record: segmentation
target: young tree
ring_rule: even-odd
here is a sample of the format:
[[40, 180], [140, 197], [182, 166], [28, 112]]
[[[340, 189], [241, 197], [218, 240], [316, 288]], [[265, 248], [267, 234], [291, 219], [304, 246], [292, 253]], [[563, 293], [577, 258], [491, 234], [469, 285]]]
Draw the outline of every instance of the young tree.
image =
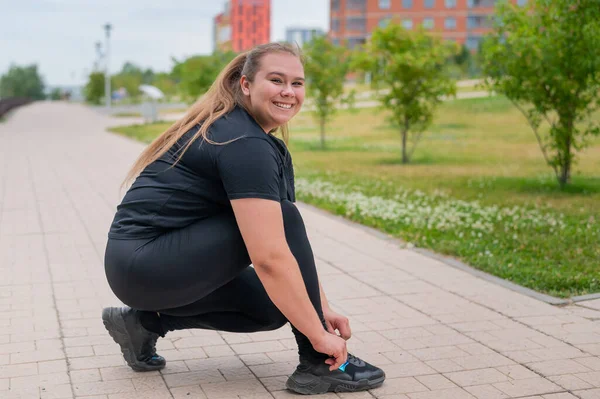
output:
[[[600, 133], [599, 125], [590, 118], [592, 112], [600, 108], [600, 6], [597, 0], [535, 0], [526, 9], [503, 3], [497, 8], [498, 22], [492, 35], [484, 42], [482, 54], [484, 71], [487, 76], [486, 83], [489, 89], [503, 94], [511, 100], [527, 119], [537, 139], [546, 162], [552, 167], [562, 188], [569, 182], [576, 151], [585, 147], [587, 136]], [[544, 120], [550, 129], [542, 129]]]
[[351, 94], [344, 96], [344, 82], [350, 67], [350, 53], [344, 48], [333, 44], [325, 36], [317, 36], [303, 46], [303, 53], [305, 57], [305, 63], [304, 67], [307, 80], [307, 91], [315, 108], [314, 114], [320, 125], [321, 148], [325, 149], [325, 130], [327, 122], [331, 119], [340, 103], [351, 103], [353, 98]]
[[194, 101], [208, 90], [215, 79], [224, 66], [235, 57], [235, 53], [230, 52], [224, 53], [218, 52], [211, 55], [195, 56], [188, 58], [180, 64], [175, 65], [172, 73], [180, 78], [180, 87], [182, 94], [192, 101]]
[[97, 105], [99, 105], [104, 98], [105, 94], [105, 90], [104, 73], [98, 72], [94, 72], [89, 75], [88, 81], [84, 89], [84, 93], [86, 102]]
[[0, 77], [0, 92], [3, 98], [14, 97], [22, 97], [34, 100], [41, 100], [45, 98], [44, 91], [44, 84], [42, 78], [39, 73], [36, 64], [23, 67], [14, 65], [11, 65], [7, 73]]
[[[455, 43], [443, 42], [438, 38], [427, 34], [422, 30], [408, 31], [398, 24], [391, 23], [385, 27], [375, 29], [370, 40], [366, 45], [365, 51], [358, 56], [357, 67], [372, 73], [372, 82], [387, 90], [378, 91], [378, 96], [382, 107], [391, 111], [390, 121], [399, 128], [402, 139], [402, 163], [408, 163], [425, 129], [430, 125], [436, 107], [444, 96], [455, 95], [456, 85], [445, 67], [448, 59], [459, 51]], [[409, 132], [414, 134], [412, 148], [408, 149]]]

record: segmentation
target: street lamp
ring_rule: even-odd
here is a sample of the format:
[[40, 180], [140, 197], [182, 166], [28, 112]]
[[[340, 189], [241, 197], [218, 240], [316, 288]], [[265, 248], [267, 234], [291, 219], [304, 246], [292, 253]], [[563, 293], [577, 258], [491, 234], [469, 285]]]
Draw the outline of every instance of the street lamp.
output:
[[110, 48], [109, 46], [110, 32], [112, 28], [111, 24], [107, 23], [104, 27], [106, 35], [106, 45], [104, 55], [105, 53], [105, 90], [106, 106], [109, 110], [111, 106], [111, 90], [110, 85], [109, 62]]

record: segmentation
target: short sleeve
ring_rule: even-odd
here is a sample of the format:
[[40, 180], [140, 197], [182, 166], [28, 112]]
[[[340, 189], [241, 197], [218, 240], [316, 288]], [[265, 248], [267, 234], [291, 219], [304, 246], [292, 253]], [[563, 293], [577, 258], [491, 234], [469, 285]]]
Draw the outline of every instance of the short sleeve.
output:
[[227, 144], [222, 145], [216, 159], [217, 169], [229, 199], [258, 198], [280, 201], [280, 192], [281, 178], [280, 167], [273, 148], [266, 140], [250, 137], [239, 139]]

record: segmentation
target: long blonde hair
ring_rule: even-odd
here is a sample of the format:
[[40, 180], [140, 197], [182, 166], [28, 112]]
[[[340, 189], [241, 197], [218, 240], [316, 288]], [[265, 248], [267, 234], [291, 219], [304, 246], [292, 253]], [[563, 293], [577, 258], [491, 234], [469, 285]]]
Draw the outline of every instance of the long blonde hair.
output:
[[[200, 137], [213, 144], [218, 144], [211, 141], [207, 136], [209, 128], [215, 121], [233, 110], [236, 105], [244, 106], [244, 97], [241, 89], [240, 80], [244, 74], [251, 83], [260, 67], [260, 61], [266, 54], [278, 52], [288, 53], [299, 58], [302, 63], [302, 58], [298, 48], [284, 43], [267, 43], [256, 47], [235, 57], [220, 73], [205, 95], [194, 104], [190, 108], [182, 118], [176, 122], [149, 144], [140, 155], [129, 171], [123, 183], [123, 187], [133, 180], [147, 166], [162, 156], [187, 132], [196, 125], [201, 124], [200, 128], [188, 142], [177, 158], [176, 163], [180, 160], [183, 154], [195, 140]], [[289, 136], [287, 123], [279, 127], [283, 138], [286, 144]]]

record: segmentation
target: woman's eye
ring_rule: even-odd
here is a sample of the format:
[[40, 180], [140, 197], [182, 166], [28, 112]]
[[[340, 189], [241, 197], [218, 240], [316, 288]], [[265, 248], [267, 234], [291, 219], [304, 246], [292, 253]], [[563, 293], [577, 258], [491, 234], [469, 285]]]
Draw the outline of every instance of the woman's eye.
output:
[[303, 86], [303, 82], [294, 82], [294, 85], [299, 86]]
[[281, 80], [279, 79], [271, 79], [272, 82], [277, 83], [281, 83]]

